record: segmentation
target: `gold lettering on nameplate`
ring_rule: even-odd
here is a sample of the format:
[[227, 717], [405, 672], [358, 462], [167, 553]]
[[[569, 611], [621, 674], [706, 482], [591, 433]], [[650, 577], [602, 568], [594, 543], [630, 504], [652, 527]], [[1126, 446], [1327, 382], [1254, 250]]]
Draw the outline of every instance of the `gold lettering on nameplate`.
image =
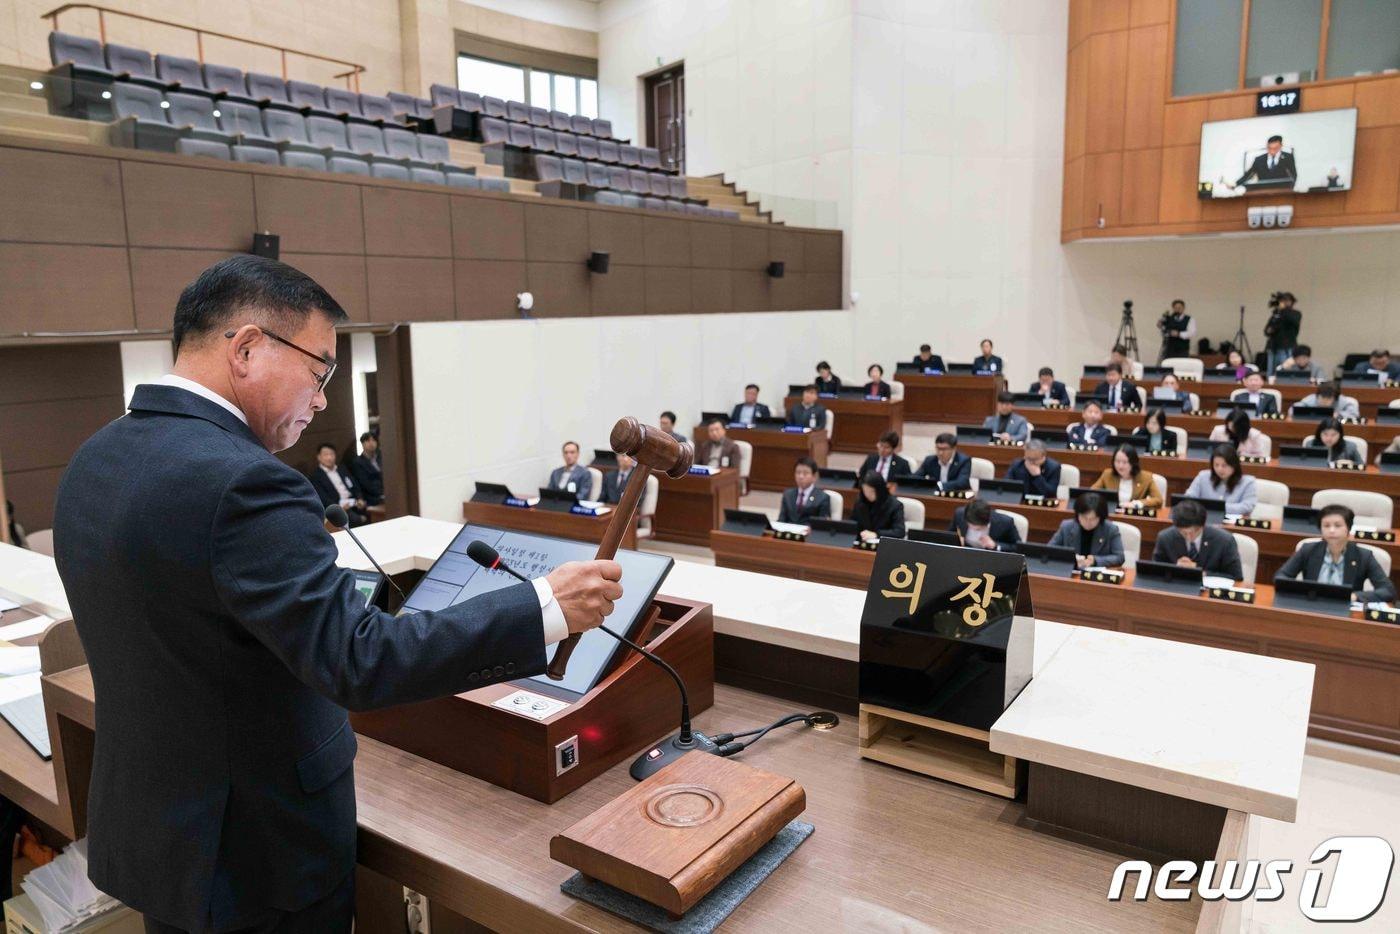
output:
[[[962, 619], [967, 625], [975, 627], [983, 625], [987, 619], [986, 607], [996, 598], [1004, 596], [1001, 592], [994, 590], [994, 574], [985, 573], [979, 577], [968, 577], [958, 576], [958, 582], [968, 585], [951, 599], [955, 601], [969, 598], [973, 601], [962, 609]], [[977, 592], [980, 586], [983, 594], [979, 597]]]
[[910, 614], [914, 613], [917, 608], [922, 589], [926, 568], [924, 563], [916, 562], [914, 566], [917, 570], [911, 570], [907, 564], [900, 564], [890, 572], [889, 583], [896, 589], [880, 591], [885, 597], [893, 599], [908, 599], [910, 603]]

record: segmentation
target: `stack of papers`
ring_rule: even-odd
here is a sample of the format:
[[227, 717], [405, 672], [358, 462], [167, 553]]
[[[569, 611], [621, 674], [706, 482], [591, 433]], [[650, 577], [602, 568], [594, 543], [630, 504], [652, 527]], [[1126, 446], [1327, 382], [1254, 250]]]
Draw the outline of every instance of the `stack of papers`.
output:
[[51, 617], [40, 614], [24, 620], [6, 625], [0, 625], [0, 640], [12, 641], [41, 633], [54, 621]]
[[123, 908], [121, 903], [96, 889], [89, 880], [87, 870], [86, 840], [82, 839], [68, 846], [50, 863], [32, 870], [20, 884], [42, 917], [46, 931], [55, 934], [71, 931], [111, 911]]
[[0, 649], [0, 677], [21, 675], [40, 671], [39, 650], [37, 646], [24, 646], [2, 645]]
[[802, 536], [804, 537], [810, 533], [810, 527], [806, 525], [773, 521], [770, 520], [770, 526], [776, 532]]

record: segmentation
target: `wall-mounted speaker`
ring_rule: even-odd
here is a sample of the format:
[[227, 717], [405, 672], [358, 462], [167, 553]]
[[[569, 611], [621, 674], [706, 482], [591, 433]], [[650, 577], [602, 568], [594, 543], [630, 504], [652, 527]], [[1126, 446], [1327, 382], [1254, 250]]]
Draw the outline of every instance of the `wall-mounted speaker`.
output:
[[785, 263], [782, 261], [771, 261], [767, 268], [768, 275], [773, 278], [783, 278], [785, 273]]
[[251, 254], [276, 260], [280, 257], [280, 235], [264, 232], [254, 234]]
[[610, 265], [610, 252], [593, 251], [586, 262], [587, 268], [592, 272], [598, 274], [608, 274]]

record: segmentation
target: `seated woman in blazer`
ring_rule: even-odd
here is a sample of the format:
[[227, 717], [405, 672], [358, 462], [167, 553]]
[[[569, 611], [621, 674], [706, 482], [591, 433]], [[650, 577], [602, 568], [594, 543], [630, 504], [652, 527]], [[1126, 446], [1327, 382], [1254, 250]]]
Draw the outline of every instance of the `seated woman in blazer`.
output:
[[1227, 442], [1235, 447], [1238, 454], [1245, 456], [1269, 458], [1271, 454], [1271, 438], [1252, 426], [1247, 413], [1238, 409], [1231, 412], [1222, 425], [1215, 426], [1208, 439], [1215, 442]]
[[1257, 504], [1257, 491], [1254, 478], [1244, 473], [1237, 453], [1232, 445], [1222, 444], [1214, 449], [1211, 456], [1211, 467], [1198, 473], [1186, 491], [1186, 497], [1202, 499], [1224, 500], [1227, 515], [1249, 516]]
[[1064, 520], [1050, 541], [1049, 545], [1075, 549], [1077, 567], [1118, 567], [1124, 565], [1125, 555], [1120, 532], [1116, 524], [1108, 519], [1108, 502], [1098, 493], [1083, 493], [1074, 501], [1075, 518]]
[[850, 517], [857, 523], [859, 537], [863, 540], [872, 541], [881, 537], [904, 538], [906, 534], [903, 504], [894, 496], [890, 494], [886, 480], [875, 470], [865, 472], [861, 479], [860, 495]]
[[1120, 444], [1114, 453], [1111, 467], [1104, 470], [1090, 488], [1109, 491], [1110, 499], [1116, 498], [1117, 505], [1127, 507], [1143, 507], [1156, 510], [1162, 506], [1163, 498], [1155, 483], [1155, 475], [1150, 471], [1142, 469], [1136, 448], [1130, 444]]
[[864, 391], [867, 396], [875, 396], [888, 399], [892, 394], [892, 389], [889, 383], [883, 381], [883, 368], [878, 364], [872, 364], [867, 371], [869, 380], [864, 387]]
[[[1334, 504], [1323, 507], [1320, 511], [1321, 540], [1306, 544], [1294, 552], [1277, 574], [1275, 578], [1296, 578], [1351, 587], [1354, 599], [1364, 599], [1371, 603], [1396, 600], [1396, 588], [1370, 550], [1350, 540], [1350, 532], [1354, 517], [1353, 511], [1346, 506]], [[1363, 595], [1364, 584], [1369, 581], [1373, 590]]]
[[1348, 462], [1361, 465], [1363, 460], [1355, 443], [1345, 438], [1343, 424], [1336, 418], [1331, 417], [1321, 420], [1314, 434], [1306, 443], [1311, 446], [1320, 446], [1327, 449], [1329, 462]]
[[1143, 425], [1134, 431], [1131, 437], [1134, 442], [1139, 445], [1148, 453], [1174, 453], [1177, 449], [1177, 435], [1167, 429], [1168, 416], [1161, 407], [1150, 408], [1145, 417]]

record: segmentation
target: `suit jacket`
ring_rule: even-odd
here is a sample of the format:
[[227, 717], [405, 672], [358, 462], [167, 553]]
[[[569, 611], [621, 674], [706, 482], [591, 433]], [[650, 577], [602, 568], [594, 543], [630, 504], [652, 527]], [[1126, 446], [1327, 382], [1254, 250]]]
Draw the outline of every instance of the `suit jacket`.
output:
[[1040, 475], [1033, 478], [1025, 467], [1024, 458], [1018, 458], [1007, 468], [1006, 479], [1022, 482], [1026, 493], [1051, 498], [1057, 497], [1061, 474], [1061, 466], [1059, 462], [1048, 456], [1042, 465]]
[[[1236, 582], [1244, 579], [1242, 563], [1237, 544], [1231, 533], [1219, 527], [1207, 525], [1197, 545], [1198, 553], [1194, 563], [1207, 574], [1227, 577]], [[1182, 533], [1174, 527], [1169, 527], [1158, 534], [1153, 552], [1152, 561], [1175, 564], [1181, 557], [1188, 555], [1188, 545]]]
[[[1029, 438], [1030, 431], [1027, 419], [1018, 413], [1012, 412], [1008, 419], [1006, 431], [1011, 437], [1013, 441], [1024, 442]], [[985, 418], [982, 427], [996, 431], [996, 426], [1000, 417], [997, 413]]]
[[983, 370], [993, 371], [999, 373], [1004, 373], [1005, 368], [1003, 359], [994, 354], [989, 357], [985, 357], [981, 356], [974, 358], [973, 363], [974, 371]]
[[839, 377], [833, 374], [830, 380], [824, 380], [818, 376], [812, 381], [820, 393], [835, 393], [840, 390], [842, 383]]
[[[1278, 414], [1278, 405], [1274, 396], [1266, 392], [1261, 391], [1256, 406], [1256, 415], [1269, 415]], [[1231, 401], [1246, 401], [1248, 394], [1246, 390], [1241, 389], [1234, 391], [1231, 395]]]
[[[727, 437], [719, 443], [720, 451], [720, 458], [718, 466], [729, 466], [737, 469], [740, 465], [740, 450], [735, 442]], [[696, 451], [695, 464], [706, 465], [710, 464], [710, 456], [714, 444], [707, 437]]]
[[[1396, 588], [1371, 552], [1355, 542], [1348, 542], [1344, 556], [1343, 571], [1343, 582], [1357, 593], [1363, 589], [1364, 582], [1370, 581], [1374, 590], [1367, 601], [1392, 601], [1396, 599]], [[1326, 554], [1326, 543], [1321, 540], [1307, 544], [1295, 551], [1275, 577], [1301, 578], [1315, 581], [1319, 579]]]
[[379, 464], [372, 462], [362, 453], [357, 455], [351, 460], [349, 469], [351, 475], [359, 489], [361, 494], [368, 504], [377, 505], [384, 502], [384, 491], [382, 471]]
[[[1151, 453], [1150, 448], [1151, 439], [1147, 431], [1143, 428], [1137, 428], [1131, 435], [1132, 442], [1144, 453]], [[1178, 439], [1175, 433], [1164, 429], [1159, 436], [1160, 449], [1169, 452], [1176, 451]]]
[[878, 396], [884, 398], [889, 398], [892, 394], [892, 388], [888, 382], [882, 380], [878, 382], [867, 382], [864, 386], [864, 391], [867, 396]]
[[[1359, 419], [1359, 404], [1356, 398], [1344, 395], [1339, 395], [1333, 400], [1332, 409], [1337, 418]], [[1310, 407], [1323, 405], [1317, 393], [1312, 393], [1290, 407], [1290, 417], [1292, 417], [1292, 409], [1297, 406], [1305, 406]]]
[[[760, 402], [754, 404], [754, 419], [771, 417], [771, 412], [767, 405]], [[735, 405], [731, 412], [730, 421], [733, 423], [742, 422], [741, 415], [744, 404], [740, 403]]]
[[533, 586], [514, 585], [439, 611], [394, 617], [366, 604], [350, 571], [337, 567], [337, 546], [324, 529], [321, 504], [307, 478], [271, 455], [234, 413], [174, 385], [141, 385], [134, 391], [129, 414], [103, 427], [76, 452], [60, 484], [55, 507], [56, 562], [92, 672], [98, 714], [88, 807], [89, 876], [100, 889], [159, 921], [189, 930], [226, 929], [259, 923], [271, 909], [297, 910], [327, 895], [354, 869], [357, 831], [353, 762], [357, 744], [345, 711], [416, 702], [542, 672], [546, 663], [541, 612]]
[[1276, 165], [1271, 169], [1268, 164], [1269, 156], [1266, 152], [1256, 157], [1249, 168], [1234, 184], [1238, 185], [1243, 184], [1247, 179], [1253, 178], [1257, 181], [1264, 181], [1284, 179], [1296, 180], [1297, 174], [1294, 156], [1291, 152], [1280, 151]]
[[[1351, 375], [1355, 376], [1376, 378], [1379, 371], [1373, 370], [1368, 360], [1358, 363]], [[1400, 361], [1393, 361], [1385, 367], [1385, 372], [1389, 380], [1400, 379]]]
[[[1021, 541], [1014, 522], [1010, 517], [994, 510], [989, 524], [988, 532], [993, 541], [997, 543], [997, 550], [1005, 550]], [[968, 533], [968, 524], [965, 517], [965, 507], [957, 507], [948, 528], [949, 531], [955, 531], [965, 539]]]
[[[615, 504], [619, 503], [627, 478], [623, 476], [620, 470], [603, 471], [603, 478], [601, 498], [604, 503]], [[636, 465], [631, 470], [637, 470]], [[630, 470], [628, 476], [630, 477]]]
[[[1134, 480], [1131, 499], [1141, 501], [1146, 508], [1158, 509], [1164, 504], [1154, 482], [1154, 473], [1143, 468]], [[1117, 504], [1120, 479], [1112, 467], [1104, 469], [1092, 485], [1091, 489], [1104, 490], [1109, 494], [1110, 503]]]
[[[1119, 408], [1124, 408], [1138, 406], [1139, 402], [1136, 385], [1129, 379], [1125, 378], [1120, 381], [1119, 388], [1120, 395]], [[1095, 388], [1093, 396], [1103, 401], [1107, 405], [1111, 387], [1106, 380], [1100, 382]]]
[[[323, 508], [340, 502], [340, 496], [334, 485], [318, 463], [308, 475], [312, 486], [318, 496]], [[342, 481], [353, 498], [363, 498], [363, 494], [343, 466], [337, 465], [336, 470]]]
[[[913, 471], [910, 462], [900, 454], [892, 455], [887, 479], [891, 479], [903, 475], [910, 475]], [[880, 459], [879, 454], [870, 454], [862, 463], [858, 476], [862, 477], [869, 471], [877, 469]]]
[[827, 408], [819, 403], [814, 403], [810, 408], [799, 402], [793, 405], [787, 412], [786, 423], [791, 426], [811, 427], [817, 429], [824, 429], [826, 422]]
[[895, 495], [888, 496], [879, 508], [865, 499], [864, 495], [859, 495], [851, 518], [857, 523], [858, 531], [873, 531], [882, 537], [905, 538], [906, 530], [903, 505]]
[[1113, 437], [1103, 422], [1093, 428], [1092, 432], [1086, 432], [1086, 427], [1081, 421], [1067, 429], [1067, 435], [1070, 443], [1082, 445], [1088, 443], [1094, 444], [1101, 448], [1106, 447]]
[[564, 466], [557, 467], [550, 473], [548, 486], [554, 489], [563, 490], [568, 489], [567, 483], [573, 482], [575, 492], [581, 500], [590, 498], [592, 479], [586, 467], [581, 464], [576, 464], [571, 468]]
[[797, 508], [798, 489], [794, 487], [785, 490], [782, 497], [778, 521], [797, 524], [805, 524], [810, 518], [830, 519], [830, 502], [826, 492], [815, 484], [809, 490], [807, 499], [800, 510]]
[[[1050, 391], [1050, 397], [1065, 406], [1069, 406], [1071, 404], [1069, 395], [1066, 387], [1063, 382], [1056, 380], [1052, 380]], [[1028, 393], [1043, 394], [1039, 381], [1030, 385], [1027, 391]]]
[[[1118, 567], [1124, 563], [1125, 555], [1120, 532], [1116, 524], [1110, 520], [1103, 520], [1094, 530], [1091, 541], [1089, 554], [1094, 557], [1094, 565], [1106, 567]], [[1050, 541], [1049, 545], [1074, 549], [1078, 554], [1080, 547], [1080, 539], [1081, 529], [1076, 518], [1071, 518], [1063, 521]]]
[[[963, 490], [971, 488], [971, 457], [960, 451], [954, 451], [953, 457], [949, 465], [948, 475], [945, 490]], [[919, 468], [918, 475], [934, 480], [939, 480], [941, 475], [941, 467], [936, 454], [926, 456]]]
[[934, 369], [942, 372], [946, 372], [946, 367], [943, 358], [937, 354], [932, 354], [927, 361], [916, 355], [912, 361], [912, 365], [921, 371], [925, 369]]

